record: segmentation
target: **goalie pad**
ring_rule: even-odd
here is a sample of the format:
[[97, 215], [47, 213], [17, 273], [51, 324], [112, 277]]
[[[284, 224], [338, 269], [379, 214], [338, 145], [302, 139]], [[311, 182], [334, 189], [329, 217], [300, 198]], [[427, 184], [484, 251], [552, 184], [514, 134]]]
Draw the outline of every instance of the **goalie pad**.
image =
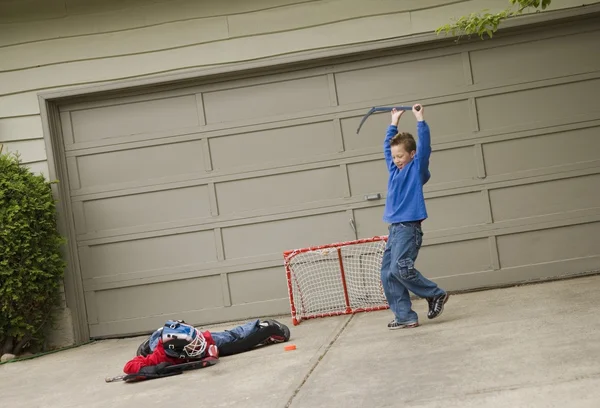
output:
[[254, 348], [263, 345], [271, 344], [271, 343], [288, 341], [290, 337], [289, 329], [285, 325], [273, 320], [268, 320], [260, 323], [258, 330], [242, 339], [237, 339], [236, 341], [223, 344], [219, 348], [219, 356], [227, 356], [241, 353], [249, 351]]

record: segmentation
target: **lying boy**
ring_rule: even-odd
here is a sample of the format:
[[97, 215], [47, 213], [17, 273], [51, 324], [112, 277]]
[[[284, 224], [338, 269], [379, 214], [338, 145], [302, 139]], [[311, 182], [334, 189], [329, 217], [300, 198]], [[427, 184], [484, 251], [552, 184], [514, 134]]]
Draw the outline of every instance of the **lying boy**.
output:
[[245, 352], [257, 347], [272, 344], [287, 342], [290, 337], [290, 331], [287, 326], [275, 320], [266, 320], [262, 321], [257, 319], [238, 326], [232, 329], [219, 332], [201, 331], [181, 320], [168, 320], [165, 324], [150, 335], [138, 348], [136, 357], [126, 363], [123, 370], [126, 374], [153, 375], [160, 374], [167, 367], [174, 365], [195, 361], [216, 360], [220, 357]]

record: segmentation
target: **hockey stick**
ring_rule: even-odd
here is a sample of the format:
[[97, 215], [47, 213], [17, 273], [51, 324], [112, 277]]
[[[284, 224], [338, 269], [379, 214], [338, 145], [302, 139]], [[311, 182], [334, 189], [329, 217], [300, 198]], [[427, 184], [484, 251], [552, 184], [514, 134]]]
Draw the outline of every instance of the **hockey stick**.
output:
[[[394, 107], [375, 107], [371, 108], [368, 112], [362, 119], [357, 129], [357, 134], [358, 134], [363, 124], [370, 115], [376, 112], [390, 112], [394, 109], [399, 110], [412, 110], [412, 106], [398, 106]], [[417, 107], [416, 110], [419, 111], [421, 107]]]
[[166, 377], [181, 374], [185, 371], [204, 368], [212, 366], [216, 364], [218, 360], [216, 359], [209, 359], [205, 360], [197, 361], [173, 365], [165, 367], [160, 374], [139, 374], [139, 373], [119, 375], [119, 376], [105, 378], [105, 383], [121, 381], [128, 382], [133, 382], [158, 378]]

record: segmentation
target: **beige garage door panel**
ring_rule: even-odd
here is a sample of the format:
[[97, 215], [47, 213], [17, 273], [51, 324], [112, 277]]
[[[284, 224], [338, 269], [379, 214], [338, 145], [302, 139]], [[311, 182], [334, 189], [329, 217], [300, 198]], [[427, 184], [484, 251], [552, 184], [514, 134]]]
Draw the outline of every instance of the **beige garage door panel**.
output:
[[326, 121], [252, 132], [238, 132], [230, 136], [218, 137], [209, 139], [209, 143], [213, 167], [216, 170], [227, 170], [251, 166], [263, 165], [267, 163], [284, 163], [292, 161], [307, 160], [311, 161], [318, 156], [338, 153], [341, 149], [341, 145], [335, 135], [332, 121]]
[[[578, 258], [593, 257], [598, 259], [600, 255], [597, 239], [591, 238], [600, 236], [600, 222], [582, 224], [526, 232], [517, 234], [498, 236], [497, 241], [501, 268], [511, 268], [543, 263], [562, 262]], [[569, 273], [568, 269], [564, 269], [563, 273]]]
[[[434, 245], [424, 246], [420, 252], [416, 265], [419, 270], [427, 276], [433, 279], [447, 278], [457, 275], [463, 275], [492, 270], [492, 264], [489, 238], [481, 238], [479, 239], [471, 240]], [[451, 280], [447, 279], [444, 284], [450, 284]]]
[[197, 126], [199, 122], [196, 100], [193, 94], [179, 97], [168, 98], [81, 110], [71, 112], [71, 119], [74, 138], [74, 142], [78, 143], [103, 140], [115, 137]]
[[229, 290], [232, 304], [245, 304], [257, 302], [263, 302], [269, 299], [276, 299], [284, 297], [287, 292], [287, 283], [284, 272], [282, 273], [280, 265], [276, 267], [232, 273], [228, 274]]
[[[468, 100], [459, 100], [445, 103], [430, 104], [426, 105], [426, 116], [431, 132], [432, 143], [449, 142], [469, 135], [474, 130]], [[365, 112], [361, 115], [340, 120], [343, 136], [345, 149], [349, 151], [366, 149], [371, 148], [382, 149], [386, 130], [390, 124], [391, 118], [389, 113], [375, 113], [364, 123], [358, 135], [356, 131]], [[402, 116], [399, 126], [399, 130], [409, 132], [417, 139], [417, 126], [415, 118], [412, 112], [407, 112]]]
[[388, 235], [388, 226], [383, 222], [382, 217], [384, 209], [384, 205], [380, 206], [376, 206], [358, 209], [354, 210], [354, 217], [357, 230], [357, 237], [362, 238], [384, 235]]
[[600, 209], [600, 174], [591, 175], [516, 186], [491, 190], [490, 195], [491, 205], [494, 221], [498, 222], [535, 217], [552, 214], [559, 214], [590, 209]]
[[155, 316], [166, 315], [205, 309], [214, 309], [225, 306], [221, 286], [221, 280], [219, 276], [205, 277], [181, 281], [164, 282], [146, 285], [128, 287], [111, 290], [97, 291], [95, 297], [98, 322], [106, 323], [107, 322], [138, 318], [142, 316]]
[[430, 198], [426, 199], [427, 210], [429, 217], [427, 221], [423, 224], [423, 228], [426, 233], [437, 232], [450, 229], [470, 227], [485, 224], [490, 221], [489, 212], [488, 200], [485, 192], [479, 191], [475, 192], [438, 197]]
[[494, 176], [531, 170], [556, 168], [573, 164], [586, 162], [599, 161], [600, 143], [600, 127], [590, 127], [572, 130], [555, 133], [491, 143], [483, 144], [483, 151], [486, 169], [488, 176]]
[[186, 220], [193, 222], [210, 217], [209, 191], [206, 185], [166, 190], [93, 200], [82, 202], [84, 222], [78, 222], [79, 217], [75, 217], [77, 233], [82, 234], [100, 232], [116, 229], [122, 229], [135, 227], [140, 228], [150, 228], [159, 224], [168, 225]]
[[405, 97], [432, 93], [437, 94], [442, 94], [453, 91], [466, 85], [462, 58], [460, 54], [392, 64], [384, 60], [380, 62], [386, 65], [349, 71], [335, 74], [335, 80], [339, 104], [347, 104], [364, 101], [375, 100], [390, 97]]
[[354, 233], [350, 225], [350, 216], [345, 212], [337, 212], [268, 222], [262, 223], [223, 228], [223, 239], [226, 259], [258, 257], [268, 255], [281, 257], [285, 250], [329, 243], [344, 240], [354, 239]]
[[471, 52], [471, 67], [475, 84], [498, 83], [513, 81], [532, 81], [563, 76], [580, 74], [600, 70], [600, 60], [592, 50], [597, 50], [600, 39], [600, 31], [594, 31], [585, 33], [498, 47]]
[[296, 113], [300, 111], [310, 111], [330, 105], [330, 98], [327, 75], [308, 78], [232, 89], [205, 93], [203, 97], [207, 124], [236, 121], [245, 119], [262, 118], [289, 113]]
[[78, 181], [81, 188], [97, 188], [118, 184], [135, 182], [139, 185], [170, 177], [186, 175], [200, 175], [206, 172], [203, 156], [202, 143], [199, 139], [195, 141], [148, 147], [82, 156], [77, 158], [77, 165], [78, 175]]
[[522, 125], [530, 125], [547, 123], [548, 121], [566, 123], [581, 117], [586, 114], [593, 114], [597, 116], [600, 112], [597, 96], [600, 92], [600, 79], [594, 79], [585, 81], [538, 88], [478, 98], [476, 99], [479, 121], [481, 130], [489, 130]]
[[308, 204], [314, 202], [344, 197], [345, 175], [340, 166], [317, 169], [248, 179], [244, 179], [216, 184], [216, 193], [219, 211], [220, 215], [228, 215], [261, 209], [266, 210], [284, 206]]
[[80, 250], [80, 259], [85, 266], [83, 270], [83, 278], [89, 278], [133, 274], [146, 271], [163, 269], [166, 275], [171, 270], [181, 266], [198, 265], [217, 261], [214, 231], [210, 230], [184, 234], [170, 235], [134, 240], [87, 246]]

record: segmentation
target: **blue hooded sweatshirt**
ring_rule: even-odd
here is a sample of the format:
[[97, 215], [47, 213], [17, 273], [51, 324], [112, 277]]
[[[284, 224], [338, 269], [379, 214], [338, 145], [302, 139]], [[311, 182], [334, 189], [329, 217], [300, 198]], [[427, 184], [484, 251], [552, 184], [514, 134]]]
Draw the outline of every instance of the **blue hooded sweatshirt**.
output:
[[429, 163], [431, 152], [430, 130], [428, 124], [424, 121], [417, 121], [417, 148], [415, 156], [411, 162], [400, 170], [393, 162], [390, 145], [390, 141], [398, 132], [397, 126], [390, 125], [387, 129], [384, 145], [384, 154], [389, 173], [387, 194], [383, 220], [387, 223], [394, 223], [423, 220], [427, 218], [427, 212], [424, 199], [423, 188], [430, 178]]

